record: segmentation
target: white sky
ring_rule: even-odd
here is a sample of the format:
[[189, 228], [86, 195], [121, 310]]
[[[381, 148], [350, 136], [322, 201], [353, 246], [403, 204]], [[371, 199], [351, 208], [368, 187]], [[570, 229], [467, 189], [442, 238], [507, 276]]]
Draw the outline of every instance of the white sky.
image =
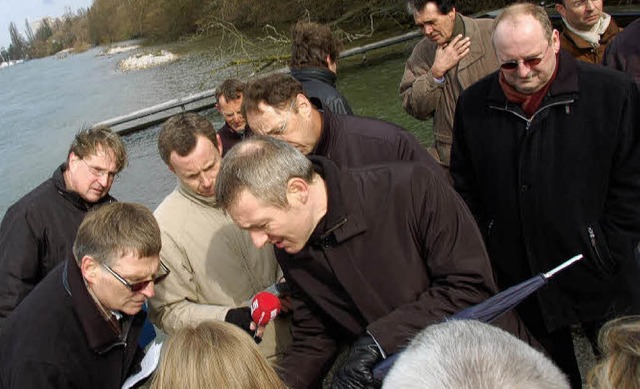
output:
[[8, 48], [11, 41], [9, 33], [9, 26], [10, 22], [14, 22], [20, 32], [24, 35], [25, 25], [25, 18], [32, 22], [47, 16], [54, 17], [59, 17], [65, 14], [66, 9], [69, 8], [74, 12], [80, 8], [87, 8], [91, 6], [93, 0], [0, 0], [0, 47]]

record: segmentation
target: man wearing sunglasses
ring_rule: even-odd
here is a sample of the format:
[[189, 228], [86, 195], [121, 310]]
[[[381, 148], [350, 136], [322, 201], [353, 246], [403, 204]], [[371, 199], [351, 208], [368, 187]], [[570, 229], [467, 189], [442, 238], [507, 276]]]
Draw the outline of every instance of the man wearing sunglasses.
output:
[[639, 271], [632, 252], [640, 234], [640, 116], [638, 90], [631, 79], [625, 74], [577, 60], [560, 49], [560, 37], [541, 7], [527, 3], [509, 6], [495, 21], [493, 41], [501, 69], [467, 89], [460, 97], [455, 118], [451, 171], [456, 189], [466, 201], [484, 235], [500, 288], [505, 288], [552, 268], [573, 255], [583, 254], [587, 260], [563, 274], [518, 307], [518, 311], [531, 332], [547, 349], [551, 357], [570, 378], [573, 387], [580, 387], [581, 381], [573, 349], [570, 326], [580, 323], [593, 343], [599, 325], [614, 315], [640, 313]]
[[265, 328], [255, 328], [248, 303], [254, 295], [278, 282], [282, 275], [271, 246], [258, 249], [254, 247], [248, 234], [238, 228], [222, 210], [215, 208], [215, 183], [222, 159], [223, 145], [213, 126], [207, 118], [195, 113], [187, 113], [171, 117], [163, 125], [158, 138], [158, 149], [163, 160], [177, 179], [177, 185], [174, 191], [165, 197], [154, 213], [162, 232], [163, 247], [161, 253], [162, 260], [172, 271], [171, 276], [157, 288], [156, 296], [150, 300], [150, 318], [160, 328], [170, 334], [185, 326], [193, 326], [205, 321], [218, 320], [232, 323], [261, 339], [259, 346], [262, 355], [274, 361], [289, 342], [288, 321], [279, 317]]
[[20, 199], [8, 209], [0, 227], [0, 328], [10, 314], [33, 288], [59, 263], [71, 254], [71, 248], [78, 228], [87, 211], [95, 206], [116, 201], [108, 193], [118, 173], [126, 166], [127, 158], [125, 147], [119, 136], [106, 127], [81, 130], [77, 133], [69, 149], [66, 162], [59, 166], [50, 178]]
[[407, 61], [399, 89], [405, 111], [410, 115], [421, 120], [433, 120], [433, 128], [435, 136], [434, 146], [428, 150], [441, 165], [448, 169], [450, 163], [451, 133], [456, 102], [461, 92], [473, 83], [497, 69], [497, 64], [490, 38], [492, 21], [488, 19], [472, 19], [457, 13], [454, 0], [408, 0], [407, 4], [414, 17], [415, 23], [425, 36], [415, 47], [410, 57]]
[[154, 296], [154, 287], [166, 277], [168, 272], [159, 259], [161, 244], [160, 230], [150, 210], [139, 204], [113, 202], [89, 212], [79, 227], [73, 247], [73, 255], [69, 256], [45, 277], [8, 319], [0, 334], [0, 387], [20, 389], [53, 388], [120, 388], [127, 377], [139, 369], [139, 363], [143, 354], [137, 341], [146, 316], [142, 308], [146, 300]]

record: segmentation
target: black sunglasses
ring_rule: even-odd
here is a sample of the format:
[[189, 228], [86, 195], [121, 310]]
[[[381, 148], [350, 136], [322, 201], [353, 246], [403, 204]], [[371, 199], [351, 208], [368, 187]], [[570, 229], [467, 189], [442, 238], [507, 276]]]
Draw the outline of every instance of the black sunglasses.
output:
[[500, 67], [505, 70], [513, 70], [517, 68], [520, 62], [521, 62], [530, 68], [540, 64], [543, 59], [543, 57], [535, 57], [537, 58], [533, 58], [525, 59], [521, 61], [512, 61], [506, 62], [501, 64]]
[[108, 264], [102, 264], [109, 273], [110, 273], [124, 285], [129, 288], [131, 292], [138, 292], [144, 289], [152, 282], [156, 284], [162, 281], [169, 275], [170, 271], [162, 261], [159, 262], [162, 273], [155, 276], [153, 279], [140, 282], [133, 284], [130, 283], [107, 265]]

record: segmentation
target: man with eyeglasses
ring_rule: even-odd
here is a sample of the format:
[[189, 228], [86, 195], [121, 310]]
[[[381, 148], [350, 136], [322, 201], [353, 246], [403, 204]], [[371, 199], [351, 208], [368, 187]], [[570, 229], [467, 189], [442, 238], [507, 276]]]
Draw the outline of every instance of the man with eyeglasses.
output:
[[8, 389], [73, 388], [93, 388], [116, 389], [121, 387], [127, 377], [138, 370], [143, 353], [137, 342], [146, 316], [142, 308], [146, 300], [154, 296], [154, 287], [166, 277], [168, 272], [159, 259], [161, 244], [160, 230], [150, 210], [139, 204], [114, 202], [95, 209], [88, 213], [79, 227], [73, 246], [73, 254], [68, 256], [45, 277], [8, 319], [0, 334], [0, 387]]
[[452, 137], [451, 133], [456, 103], [461, 91], [498, 68], [493, 48], [490, 41], [492, 20], [488, 19], [472, 19], [457, 13], [454, 0], [408, 0], [407, 5], [414, 18], [416, 24], [425, 36], [415, 47], [405, 66], [405, 70], [399, 88], [399, 92], [403, 100], [403, 107], [408, 114], [420, 120], [433, 120], [434, 145], [428, 150], [443, 167], [449, 169]]
[[607, 46], [621, 30], [611, 16], [603, 11], [603, 0], [556, 0], [555, 8], [561, 16], [564, 28], [560, 36], [561, 48], [569, 52], [576, 58], [580, 60], [597, 64], [601, 64]]
[[305, 94], [301, 83], [287, 74], [275, 73], [249, 81], [244, 97], [243, 110], [252, 129], [257, 134], [275, 137], [285, 141], [306, 155], [318, 155], [328, 158], [340, 167], [356, 167], [389, 161], [409, 160], [423, 162], [434, 170], [435, 174], [445, 174], [412, 134], [401, 127], [391, 123], [371, 118], [340, 114], [336, 114], [327, 109], [316, 108]]
[[193, 326], [205, 321], [218, 320], [234, 324], [260, 339], [258, 346], [262, 354], [274, 362], [290, 341], [288, 319], [279, 317], [264, 328], [257, 328], [252, 319], [248, 302], [254, 295], [278, 282], [282, 275], [271, 246], [259, 249], [254, 247], [248, 234], [238, 228], [222, 210], [216, 208], [215, 183], [222, 159], [223, 146], [215, 129], [208, 119], [196, 113], [187, 113], [171, 117], [163, 125], [158, 138], [158, 148], [162, 159], [178, 181], [175, 190], [165, 197], [154, 213], [162, 232], [163, 247], [160, 255], [162, 260], [172, 272], [165, 282], [157, 288], [155, 297], [150, 300], [150, 320], [165, 332], [171, 334], [183, 327]]
[[451, 171], [456, 189], [466, 201], [482, 231], [500, 288], [505, 288], [552, 268], [573, 255], [584, 254], [586, 260], [564, 273], [519, 306], [518, 311], [531, 332], [547, 349], [554, 360], [570, 377], [573, 387], [580, 387], [581, 381], [574, 353], [570, 326], [580, 324], [594, 345], [597, 331], [602, 322], [614, 316], [640, 312], [640, 273], [632, 252], [640, 235], [640, 97], [634, 82], [625, 74], [577, 60], [560, 49], [560, 35], [552, 26], [543, 8], [527, 3], [509, 6], [495, 21], [493, 41], [501, 69], [467, 89], [460, 97], [455, 115]]
[[227, 79], [218, 86], [215, 93], [217, 101], [216, 108], [223, 117], [225, 124], [218, 131], [223, 148], [223, 155], [237, 143], [252, 135], [252, 131], [247, 124], [241, 110], [245, 85], [245, 83], [237, 79]]
[[114, 198], [108, 194], [117, 174], [126, 166], [127, 158], [125, 147], [119, 136], [105, 126], [83, 130], [77, 133], [68, 153], [67, 161], [58, 167], [50, 178], [20, 199], [7, 210], [0, 227], [0, 329], [10, 314], [33, 288], [59, 263], [71, 254], [71, 248], [78, 228], [87, 211], [98, 205], [114, 202]]

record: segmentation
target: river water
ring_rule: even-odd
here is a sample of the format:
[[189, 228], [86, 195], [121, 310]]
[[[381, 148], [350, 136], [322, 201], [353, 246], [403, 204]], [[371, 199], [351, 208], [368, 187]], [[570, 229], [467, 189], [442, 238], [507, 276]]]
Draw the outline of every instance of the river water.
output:
[[[82, 127], [170, 100], [213, 88], [223, 79], [234, 76], [244, 77], [251, 72], [249, 68], [228, 68], [219, 70], [226, 61], [215, 51], [200, 46], [180, 47], [181, 55], [178, 61], [148, 69], [124, 72], [118, 69], [118, 62], [134, 54], [150, 52], [151, 48], [140, 48], [135, 51], [106, 56], [101, 54], [105, 48], [98, 48], [61, 58], [53, 57], [28, 61], [11, 67], [0, 69], [0, 193], [0, 219], [11, 204], [50, 176], [56, 167], [65, 160], [69, 145], [77, 131]], [[376, 52], [368, 52], [366, 60], [361, 57], [342, 60], [340, 65], [338, 87], [350, 102], [356, 114], [375, 117], [398, 123], [416, 134], [423, 143], [431, 142], [427, 123], [415, 120], [403, 112], [397, 89], [404, 65], [414, 41]], [[175, 185], [175, 180], [159, 157], [156, 144], [159, 128], [157, 126], [124, 137], [129, 157], [129, 165], [113, 185], [111, 192], [118, 200], [139, 202], [154, 209]], [[223, 124], [222, 119], [214, 109], [206, 114], [218, 129]]]

